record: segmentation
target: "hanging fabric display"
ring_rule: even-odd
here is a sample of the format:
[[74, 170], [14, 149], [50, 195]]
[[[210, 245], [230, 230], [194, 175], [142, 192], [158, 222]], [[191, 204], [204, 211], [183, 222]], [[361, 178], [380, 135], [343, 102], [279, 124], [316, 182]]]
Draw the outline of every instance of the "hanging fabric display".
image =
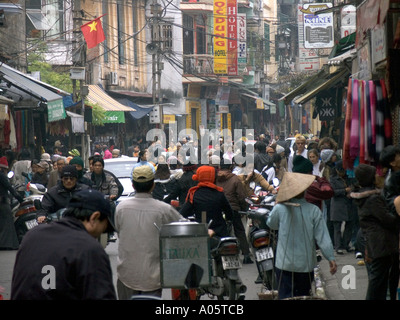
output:
[[365, 81], [361, 81], [359, 82], [360, 86], [360, 108], [359, 117], [360, 125], [359, 136], [360, 134], [359, 141], [359, 162], [361, 163], [365, 163], [365, 116], [364, 118], [365, 102], [366, 99], [365, 94]]
[[347, 102], [344, 131], [343, 154], [343, 165], [345, 169], [352, 169], [359, 163], [365, 163], [378, 162], [380, 154], [384, 147], [391, 144], [393, 140], [392, 133], [392, 122], [390, 108], [388, 101], [387, 92], [384, 80], [374, 80], [364, 81], [350, 78], [348, 83]]
[[349, 78], [348, 85], [347, 98], [345, 114], [344, 136], [343, 149], [343, 166], [345, 169], [353, 167], [352, 166], [352, 164], [350, 160], [350, 137], [351, 123], [351, 119], [352, 91], [352, 80], [353, 79]]
[[359, 81], [357, 80], [353, 82], [352, 88], [352, 103], [351, 110], [352, 108], [351, 119], [350, 142], [350, 157], [354, 162], [354, 159], [358, 156], [359, 152], [359, 99], [360, 95], [359, 88]]

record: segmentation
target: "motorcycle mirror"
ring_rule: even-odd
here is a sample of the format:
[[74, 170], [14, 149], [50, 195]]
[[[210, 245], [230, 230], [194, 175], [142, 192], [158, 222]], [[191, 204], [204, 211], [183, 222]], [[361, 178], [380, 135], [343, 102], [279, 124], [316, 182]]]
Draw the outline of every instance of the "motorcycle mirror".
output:
[[35, 199], [34, 201], [34, 205], [37, 210], [40, 210], [42, 208], [41, 201], [40, 199]]
[[279, 186], [280, 182], [278, 178], [274, 178], [272, 182], [273, 182], [273, 185], [275, 188]]
[[194, 288], [198, 288], [200, 284], [204, 272], [203, 268], [196, 264], [191, 264], [184, 282], [185, 286], [187, 289]]
[[13, 171], [9, 171], [7, 175], [7, 176], [9, 179], [13, 178], [14, 174], [14, 172]]
[[38, 190], [38, 191], [42, 192], [46, 192], [47, 190], [45, 186], [41, 184], [36, 184], [36, 186]]

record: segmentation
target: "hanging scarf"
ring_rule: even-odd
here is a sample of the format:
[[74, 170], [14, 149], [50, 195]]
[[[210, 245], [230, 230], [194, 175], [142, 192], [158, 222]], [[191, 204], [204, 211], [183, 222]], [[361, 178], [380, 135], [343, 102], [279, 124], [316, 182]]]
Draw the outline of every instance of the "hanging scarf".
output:
[[197, 185], [189, 189], [186, 199], [186, 201], [188, 201], [193, 204], [194, 193], [200, 188], [202, 187], [206, 187], [214, 189], [218, 191], [223, 192], [223, 188], [215, 185], [214, 183], [208, 182], [199, 182]]
[[359, 162], [361, 163], [365, 163], [365, 119], [364, 115], [365, 105], [365, 81], [360, 81], [360, 105], [359, 118], [360, 123], [359, 140], [359, 155], [360, 159]]
[[365, 108], [366, 116], [366, 153], [367, 158], [366, 158], [369, 162], [374, 161], [375, 149], [375, 145], [373, 144], [372, 133], [373, 132], [372, 128], [371, 101], [372, 97], [370, 91], [370, 82], [368, 81], [367, 80], [365, 89], [366, 93], [366, 104]]
[[371, 132], [372, 136], [371, 140], [372, 144], [372, 149], [370, 152], [371, 157], [373, 157], [373, 159], [377, 160], [376, 149], [376, 88], [373, 81], [371, 79], [369, 82], [370, 98], [370, 102], [371, 122]]
[[358, 80], [354, 80], [353, 84], [352, 93], [352, 111], [351, 120], [350, 143], [350, 157], [353, 161], [359, 154], [359, 96], [359, 82]]
[[343, 166], [345, 169], [352, 168], [352, 166], [350, 158], [350, 137], [351, 125], [352, 103], [352, 84], [354, 80], [353, 81], [350, 77], [348, 81], [347, 96], [346, 109], [345, 114], [345, 118], [343, 146]]

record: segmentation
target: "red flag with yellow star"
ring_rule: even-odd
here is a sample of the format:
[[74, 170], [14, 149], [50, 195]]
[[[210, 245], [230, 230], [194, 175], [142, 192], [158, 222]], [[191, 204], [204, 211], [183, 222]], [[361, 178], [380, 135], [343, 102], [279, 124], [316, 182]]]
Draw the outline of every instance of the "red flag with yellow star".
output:
[[105, 40], [105, 36], [104, 33], [100, 19], [102, 17], [99, 17], [81, 26], [81, 30], [85, 39], [87, 43], [87, 46], [89, 49], [94, 47]]

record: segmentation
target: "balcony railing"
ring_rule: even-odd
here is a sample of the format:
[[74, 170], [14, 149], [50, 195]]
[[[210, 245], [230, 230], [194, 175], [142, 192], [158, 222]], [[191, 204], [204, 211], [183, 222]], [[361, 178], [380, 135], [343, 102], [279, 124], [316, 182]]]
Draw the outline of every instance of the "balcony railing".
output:
[[184, 65], [184, 74], [201, 75], [212, 75], [213, 73], [213, 55], [203, 54], [192, 54], [188, 55], [184, 55], [183, 59]]

